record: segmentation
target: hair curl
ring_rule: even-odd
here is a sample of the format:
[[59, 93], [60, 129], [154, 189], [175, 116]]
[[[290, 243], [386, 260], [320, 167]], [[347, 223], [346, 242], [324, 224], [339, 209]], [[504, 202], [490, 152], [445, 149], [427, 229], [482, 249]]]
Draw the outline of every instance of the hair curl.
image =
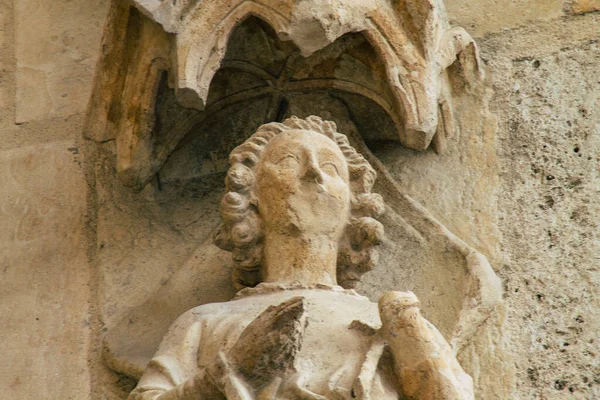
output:
[[332, 139], [339, 147], [346, 159], [349, 171], [349, 184], [351, 191], [351, 207], [349, 220], [338, 247], [337, 268], [337, 278], [339, 285], [351, 289], [363, 274], [374, 268], [378, 259], [376, 248], [383, 238], [383, 226], [376, 218], [384, 212], [383, 200], [379, 194], [371, 193], [377, 174], [368, 161], [350, 145], [346, 136], [338, 132], [334, 122], [324, 121], [315, 115], [304, 119], [292, 117], [281, 123], [273, 122], [260, 126], [255, 134], [231, 152], [229, 160], [231, 166], [226, 177], [226, 193], [221, 201], [220, 210], [223, 222], [215, 233], [213, 242], [222, 249], [231, 252], [234, 263], [233, 281], [237, 290], [254, 286], [261, 282], [261, 264], [263, 244], [263, 230], [261, 217], [258, 212], [257, 201], [254, 189], [255, 175], [255, 168], [270, 140], [280, 133], [291, 130], [305, 130], [320, 133]]

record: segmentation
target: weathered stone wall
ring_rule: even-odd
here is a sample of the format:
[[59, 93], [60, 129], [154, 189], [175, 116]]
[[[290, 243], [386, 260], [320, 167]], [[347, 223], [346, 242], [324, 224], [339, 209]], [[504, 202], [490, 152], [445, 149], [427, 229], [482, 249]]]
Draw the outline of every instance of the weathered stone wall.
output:
[[95, 349], [89, 345], [95, 333], [93, 315], [94, 273], [88, 261], [88, 253], [94, 245], [94, 189], [89, 170], [93, 168], [93, 149], [82, 139], [83, 122], [99, 48], [107, 4], [104, 0], [47, 1], [1, 0], [0, 5], [0, 323], [0, 348], [3, 358], [0, 368], [0, 397], [18, 399], [91, 399], [91, 365], [100, 363], [98, 358], [89, 359]]
[[[154, 209], [151, 192], [134, 195], [125, 189], [111, 187], [117, 180], [95, 183], [97, 168], [108, 178], [112, 172], [109, 164], [96, 165], [97, 154], [110, 153], [110, 141], [100, 147], [82, 139], [83, 121], [107, 9], [108, 0], [83, 0], [48, 2], [21, 0], [0, 0], [0, 252], [0, 322], [3, 327], [0, 345], [5, 361], [0, 364], [0, 384], [7, 398], [50, 399], [122, 398], [129, 383], [105, 369], [100, 356], [100, 339], [104, 328], [99, 309], [107, 315], [136, 304], [148, 294], [140, 292], [123, 293], [121, 304], [115, 300], [134, 270], [152, 274], [154, 270], [101, 252], [108, 243], [138, 242], [137, 257], [165, 275], [152, 278], [158, 283], [171, 272], [157, 267], [165, 262], [142, 250], [179, 245], [183, 254], [190, 251], [184, 242], [206, 234], [189, 230], [182, 209], [165, 207]], [[479, 1], [448, 0], [446, 4], [452, 23], [463, 26], [476, 37], [487, 69], [489, 88], [494, 90], [490, 106], [498, 121], [495, 142], [499, 175], [484, 212], [499, 210], [494, 230], [485, 219], [485, 234], [472, 234], [471, 243], [489, 256], [505, 285], [507, 305], [502, 338], [478, 338], [478, 346], [502, 346], [513, 358], [508, 367], [516, 370], [516, 387], [510, 379], [493, 383], [508, 386], [495, 398], [600, 399], [600, 369], [597, 352], [600, 335], [600, 272], [600, 35], [600, 0], [557, 0]], [[102, 260], [123, 271], [118, 281], [109, 282], [111, 302], [99, 302], [103, 276], [97, 265]], [[135, 216], [143, 230], [136, 236], [114, 224], [114, 236], [108, 236], [111, 220]], [[438, 215], [464, 236], [477, 221], [477, 211], [468, 210], [468, 222], [457, 224], [461, 217]], [[97, 202], [106, 202], [101, 220], [104, 237], [96, 238]], [[157, 215], [168, 223], [158, 238], [147, 234], [157, 227], [151, 222]], [[195, 218], [202, 218], [204, 211], [190, 206]], [[477, 187], [477, 198], [481, 200], [486, 186]], [[135, 209], [129, 209], [136, 195], [141, 197]], [[453, 196], [450, 186], [445, 185], [444, 196]], [[471, 368], [490, 368], [492, 361]], [[204, 188], [199, 188], [194, 195], [205, 196]], [[489, 137], [484, 137], [486, 148], [491, 146]], [[167, 226], [184, 227], [173, 231]]]
[[502, 167], [501, 178], [502, 192], [499, 199], [501, 242], [504, 263], [498, 270], [505, 283], [507, 304], [506, 341], [509, 351], [515, 355], [519, 398], [562, 399], [594, 399], [600, 397], [600, 363], [597, 352], [600, 335], [600, 272], [600, 119], [600, 13], [579, 16], [570, 16], [557, 21], [543, 22], [488, 36], [479, 41], [490, 70], [490, 82], [496, 92], [492, 110], [499, 118], [498, 149]]

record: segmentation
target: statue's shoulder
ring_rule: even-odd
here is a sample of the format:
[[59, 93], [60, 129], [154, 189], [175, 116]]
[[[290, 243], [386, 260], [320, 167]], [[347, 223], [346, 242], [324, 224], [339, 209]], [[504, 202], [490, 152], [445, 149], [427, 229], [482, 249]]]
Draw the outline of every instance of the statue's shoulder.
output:
[[181, 322], [196, 321], [200, 320], [213, 318], [213, 317], [229, 313], [235, 308], [236, 308], [234, 302], [230, 301], [220, 302], [203, 304], [190, 309], [182, 314], [180, 316], [175, 322], [175, 324], [181, 321]]
[[188, 330], [193, 326], [208, 328], [218, 325], [228, 325], [227, 321], [234, 321], [238, 324], [249, 322], [270, 306], [278, 306], [293, 297], [301, 297], [305, 299], [307, 311], [313, 314], [328, 313], [335, 309], [340, 313], [346, 312], [356, 318], [363, 318], [378, 324], [377, 304], [372, 302], [367, 298], [358, 294], [353, 290], [346, 290], [336, 286], [319, 285], [318, 287], [309, 287], [297, 285], [262, 284], [256, 287], [242, 290], [231, 301], [200, 305], [189, 310], [182, 314], [171, 326], [171, 331], [182, 329]]
[[241, 314], [251, 314], [254, 309], [260, 309], [264, 307], [265, 299], [259, 295], [255, 297], [248, 297], [224, 302], [210, 303], [197, 306], [181, 314], [172, 325], [172, 328], [176, 328], [179, 326], [184, 326], [188, 327], [197, 323], [209, 323], [215, 321], [220, 321], [224, 319], [228, 319]]
[[169, 330], [171, 331], [181, 329], [188, 329], [189, 327], [204, 321], [210, 321], [219, 315], [224, 313], [227, 308], [227, 301], [222, 303], [211, 303], [197, 306], [188, 310], [179, 316], [171, 325]]

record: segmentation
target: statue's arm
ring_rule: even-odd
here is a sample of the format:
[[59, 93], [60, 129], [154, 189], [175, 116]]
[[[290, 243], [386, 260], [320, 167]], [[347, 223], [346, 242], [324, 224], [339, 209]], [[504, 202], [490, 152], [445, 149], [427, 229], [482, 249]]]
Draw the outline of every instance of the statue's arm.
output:
[[150, 367], [143, 376], [135, 390], [130, 395], [128, 400], [207, 400], [225, 399], [209, 375], [205, 370], [201, 370], [198, 374], [176, 385], [174, 385], [161, 374], [154, 369]]
[[[198, 364], [198, 357], [203, 335], [203, 330], [206, 325], [205, 321], [193, 313], [189, 312], [179, 317], [166, 334], [161, 343], [158, 350], [148, 365], [144, 373], [133, 392], [129, 395], [128, 400], [200, 400], [207, 399], [214, 400], [224, 398], [221, 394], [211, 375], [205, 368], [201, 368]], [[210, 372], [218, 372], [217, 368]]]
[[418, 301], [415, 295], [410, 292], [392, 292], [383, 296], [379, 302], [380, 315], [382, 320], [382, 335], [390, 347], [394, 360], [394, 370], [404, 398], [411, 400], [435, 399], [440, 400], [474, 400], [473, 385], [471, 377], [463, 371], [448, 343], [437, 329], [421, 315]]

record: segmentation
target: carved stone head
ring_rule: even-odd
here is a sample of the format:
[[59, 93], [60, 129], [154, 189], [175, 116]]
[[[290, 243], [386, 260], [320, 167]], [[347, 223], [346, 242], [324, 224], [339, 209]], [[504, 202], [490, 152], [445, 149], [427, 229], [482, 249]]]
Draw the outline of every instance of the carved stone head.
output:
[[261, 126], [256, 133], [231, 153], [229, 169], [226, 180], [227, 192], [221, 203], [222, 224], [215, 236], [215, 243], [224, 250], [231, 251], [235, 265], [234, 282], [237, 288], [257, 285], [262, 280], [261, 269], [265, 243], [265, 234], [273, 233], [304, 238], [305, 242], [333, 242], [337, 248], [337, 280], [343, 287], [351, 287], [378, 262], [375, 247], [383, 238], [383, 226], [375, 219], [385, 210], [380, 195], [370, 192], [376, 177], [375, 171], [362, 155], [349, 145], [347, 137], [337, 131], [334, 123], [312, 116], [304, 120], [293, 117], [281, 123], [271, 123]]
[[[266, 229], [273, 229], [293, 235], [298, 233], [331, 236], [339, 239], [346, 224], [350, 203], [350, 193], [348, 167], [345, 157], [335, 142], [320, 133], [304, 130], [290, 130], [277, 135], [266, 148], [256, 168], [256, 194], [258, 198], [259, 215], [269, 216], [262, 219]], [[341, 218], [331, 218], [331, 216], [341, 216]]]

